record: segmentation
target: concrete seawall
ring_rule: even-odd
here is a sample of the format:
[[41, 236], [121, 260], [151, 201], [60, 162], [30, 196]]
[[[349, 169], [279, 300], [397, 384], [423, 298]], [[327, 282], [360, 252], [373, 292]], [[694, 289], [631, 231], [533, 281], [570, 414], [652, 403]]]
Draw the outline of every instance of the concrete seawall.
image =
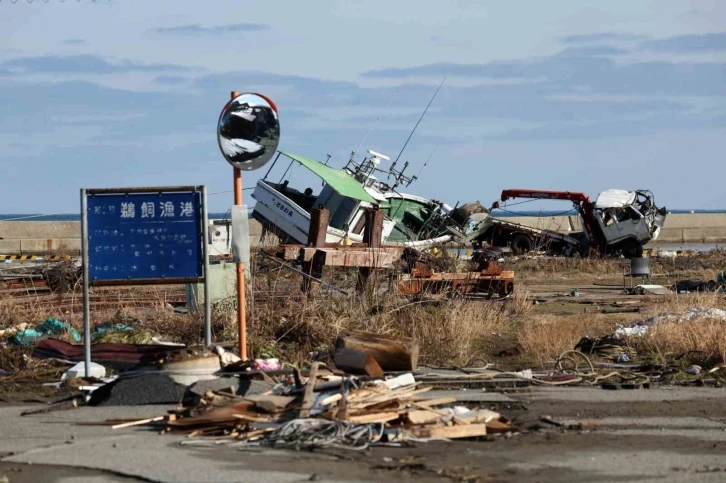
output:
[[[726, 243], [726, 212], [717, 214], [672, 214], [667, 216], [665, 224], [657, 240], [658, 243]], [[556, 216], [554, 217], [507, 217], [506, 220], [542, 229], [557, 231], [563, 233], [582, 231], [581, 219], [577, 216]]]
[[[0, 255], [80, 254], [81, 245], [80, 221], [0, 221]], [[717, 214], [675, 214], [669, 215], [658, 239], [658, 243], [726, 243], [726, 212]], [[507, 217], [506, 220], [542, 229], [557, 231], [563, 233], [577, 232], [582, 230], [580, 219], [576, 216], [557, 216], [553, 217]], [[250, 220], [251, 246], [259, 246], [262, 232], [261, 224], [254, 220]]]

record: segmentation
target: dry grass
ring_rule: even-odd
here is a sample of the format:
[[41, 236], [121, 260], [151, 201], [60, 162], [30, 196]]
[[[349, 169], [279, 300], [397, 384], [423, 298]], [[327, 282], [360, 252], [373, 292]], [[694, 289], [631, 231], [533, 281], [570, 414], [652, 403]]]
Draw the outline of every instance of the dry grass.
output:
[[[621, 276], [629, 265], [629, 261], [625, 259], [601, 258], [550, 258], [524, 259], [508, 262], [508, 265], [516, 271], [518, 279], [523, 280], [541, 279], [558, 280], [565, 280], [576, 279], [580, 277], [599, 278]], [[726, 269], [726, 250], [715, 250], [690, 256], [681, 256], [673, 258], [659, 257], [651, 257], [651, 270], [653, 274], [662, 275], [672, 281], [685, 279], [704, 280], [715, 279], [716, 274]]]
[[653, 358], [656, 362], [665, 363], [681, 360], [685, 363], [696, 360], [706, 364], [720, 363], [724, 361], [724, 354], [726, 354], [726, 321], [702, 318], [683, 323], [671, 322], [661, 323], [653, 325], [644, 336], [631, 338], [631, 342], [641, 355]]
[[659, 297], [656, 304], [651, 305], [646, 312], [646, 316], [660, 315], [670, 313], [678, 313], [694, 307], [711, 307], [715, 308], [726, 309], [726, 300], [723, 294], [717, 293], [701, 293], [679, 294], [672, 293], [668, 295]]
[[[726, 347], [726, 320], [713, 319], [705, 317], [701, 317], [687, 322], [678, 322], [674, 321], [662, 322], [652, 325], [643, 337], [632, 337], [630, 341], [642, 356], [652, 358], [661, 363], [670, 362], [685, 355], [691, 354], [697, 359], [714, 362], [723, 361]], [[672, 313], [682, 313], [690, 308], [701, 307], [726, 309], [726, 300], [720, 293], [697, 293], [679, 295], [675, 294], [660, 298], [659, 303], [652, 306], [647, 312], [646, 316], [654, 316]], [[689, 360], [690, 356], [683, 360]]]
[[309, 359], [312, 352], [326, 354], [332, 351], [337, 334], [346, 330], [362, 330], [385, 334], [413, 337], [421, 342], [421, 362], [433, 364], [464, 364], [477, 355], [476, 348], [482, 340], [507, 328], [510, 315], [505, 304], [491, 304], [469, 301], [454, 301], [423, 303], [392, 299], [379, 300], [373, 303], [363, 299], [336, 298], [306, 300], [301, 303], [293, 300], [278, 301], [255, 305], [255, 316], [249, 326], [252, 354], [263, 352], [283, 356], [292, 362], [301, 363]]
[[565, 317], [546, 314], [540, 314], [533, 317], [523, 318], [517, 326], [514, 335], [521, 346], [526, 359], [538, 365], [542, 365], [546, 362], [554, 359], [567, 350], [572, 350], [577, 343], [582, 337], [587, 336], [594, 338], [612, 333], [617, 323], [611, 318], [601, 315], [582, 315]]
[[[520, 279], [529, 278], [575, 280], [582, 276], [622, 274], [623, 260], [616, 260], [551, 259], [521, 260], [514, 264], [518, 281], [514, 295], [505, 302], [450, 300], [435, 302], [416, 302], [380, 294], [387, 284], [386, 277], [381, 277], [378, 288], [364, 298], [325, 293], [309, 298], [299, 296], [300, 277], [271, 263], [267, 267], [253, 262], [255, 292], [261, 294], [248, 307], [248, 330], [249, 352], [253, 357], [268, 354], [296, 364], [309, 362], [313, 353], [324, 356], [332, 351], [336, 336], [342, 331], [351, 329], [414, 337], [421, 342], [421, 363], [440, 365], [460, 365], [479, 360], [490, 360], [507, 343], [521, 347], [521, 364], [541, 364], [572, 348], [584, 336], [598, 337], [612, 332], [618, 323], [626, 324], [653, 315], [680, 311], [696, 306], [726, 308], [723, 297], [716, 294], [673, 295], [660, 298], [643, 313], [622, 315], [582, 314], [545, 314], [533, 309], [532, 301]], [[109, 310], [92, 312], [92, 324], [108, 320], [132, 325], [141, 341], [155, 335], [169, 341], [193, 345], [202, 343], [204, 326], [201, 314], [177, 314], [167, 306], [166, 299], [171, 290], [155, 288], [133, 289], [123, 288], [117, 292], [157, 298], [154, 307], [139, 308], [119, 295], [117, 304]], [[724, 354], [726, 324], [709, 321], [699, 321], [687, 324], [663, 324], [640, 341], [637, 348], [641, 353], [665, 359], [675, 354], [695, 350], [704, 351], [714, 357]], [[8, 299], [0, 299], [0, 328], [26, 323], [33, 327], [49, 317], [55, 317], [81, 329], [82, 311], [62, 311], [57, 303], [41, 302], [19, 305]], [[715, 270], [724, 259], [723, 253], [706, 257], [693, 257], [656, 262], [672, 264], [667, 269], [680, 273]], [[213, 312], [213, 336], [216, 341], [236, 341], [237, 311]], [[326, 270], [326, 281], [349, 291], [356, 281], [355, 271], [347, 270]], [[139, 319], [130, 324], [128, 318]]]

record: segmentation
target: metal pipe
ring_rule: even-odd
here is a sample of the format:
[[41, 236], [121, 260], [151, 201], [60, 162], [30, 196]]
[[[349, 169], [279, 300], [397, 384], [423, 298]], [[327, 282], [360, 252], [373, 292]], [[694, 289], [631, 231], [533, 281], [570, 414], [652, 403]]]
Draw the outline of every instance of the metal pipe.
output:
[[268, 176], [275, 165], [278, 159], [282, 153], [278, 151], [278, 153], [277, 155], [270, 166], [270, 167], [265, 175], [265, 176], [261, 179], [266, 180], [267, 176]]
[[[237, 266], [237, 292], [238, 314], [238, 341], [240, 358], [243, 360], [247, 359], [246, 324], [245, 282], [245, 270], [244, 263], [238, 261]], [[237, 207], [243, 205], [242, 186], [242, 181], [241, 170], [235, 167], [234, 170], [234, 202]], [[232, 100], [240, 94], [234, 90], [231, 94]]]
[[90, 373], [91, 353], [91, 344], [90, 337], [91, 333], [90, 326], [90, 310], [89, 287], [88, 235], [87, 204], [87, 190], [82, 188], [80, 192], [81, 200], [81, 222], [82, 252], [82, 261], [83, 279], [82, 283], [83, 297], [84, 344], [84, 365], [85, 377], [88, 377]]
[[207, 190], [205, 185], [201, 187], [202, 202], [203, 246], [204, 268], [204, 310], [205, 332], [205, 345], [209, 347], [212, 343], [211, 320], [211, 295], [210, 282], [209, 243], [207, 239], [208, 227], [208, 211]]

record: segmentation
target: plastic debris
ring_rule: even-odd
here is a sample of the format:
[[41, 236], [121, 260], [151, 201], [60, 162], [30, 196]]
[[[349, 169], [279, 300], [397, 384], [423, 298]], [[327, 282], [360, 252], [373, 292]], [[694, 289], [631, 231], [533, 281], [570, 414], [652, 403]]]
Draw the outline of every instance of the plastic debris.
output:
[[99, 379], [106, 377], [106, 368], [98, 363], [90, 362], [89, 367], [89, 375], [86, 375], [85, 370], [85, 362], [79, 362], [64, 373], [61, 378], [61, 382], [68, 379], [93, 377]]
[[81, 335], [77, 330], [67, 323], [58, 320], [54, 318], [50, 318], [33, 328], [22, 330], [9, 339], [9, 343], [20, 346], [27, 347], [32, 345], [42, 338], [52, 335], [60, 336], [66, 333], [70, 334], [75, 342], [81, 342]]
[[109, 321], [107, 321], [96, 325], [94, 328], [94, 332], [100, 334], [111, 332], [131, 332], [134, 330], [133, 327], [123, 324], [115, 324]]
[[630, 336], [643, 336], [652, 325], [667, 322], [673, 322], [678, 323], [689, 322], [698, 319], [713, 319], [726, 321], [726, 310], [709, 307], [692, 307], [680, 313], [672, 313], [655, 316], [638, 322], [630, 327], [619, 327], [614, 334], [615, 338]]
[[265, 359], [255, 359], [252, 364], [251, 367], [252, 370], [267, 371], [273, 371], [280, 370], [282, 366], [277, 358], [269, 358]]
[[701, 370], [701, 367], [697, 365], [692, 365], [685, 369], [685, 372], [692, 375], [696, 375], [700, 374]]
[[215, 352], [219, 355], [221, 367], [225, 367], [231, 364], [241, 361], [240, 357], [230, 352], [225, 351], [225, 349], [219, 346], [215, 346]]

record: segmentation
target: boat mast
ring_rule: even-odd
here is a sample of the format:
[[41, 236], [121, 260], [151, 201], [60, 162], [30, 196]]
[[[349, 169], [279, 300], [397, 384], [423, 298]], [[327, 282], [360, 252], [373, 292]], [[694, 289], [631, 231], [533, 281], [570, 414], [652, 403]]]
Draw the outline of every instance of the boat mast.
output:
[[395, 168], [396, 164], [400, 158], [406, 147], [429, 108], [447, 78], [445, 76], [444, 78], [433, 95], [431, 99], [411, 132], [408, 137], [397, 157], [391, 167], [391, 171]]
[[377, 124], [381, 117], [385, 115], [393, 101], [398, 93], [398, 88], [394, 93], [383, 112], [378, 116], [361, 141], [355, 150], [352, 151], [350, 157], [348, 164], [346, 167], [351, 164], [356, 164], [354, 158], [358, 151], [361, 147]]

